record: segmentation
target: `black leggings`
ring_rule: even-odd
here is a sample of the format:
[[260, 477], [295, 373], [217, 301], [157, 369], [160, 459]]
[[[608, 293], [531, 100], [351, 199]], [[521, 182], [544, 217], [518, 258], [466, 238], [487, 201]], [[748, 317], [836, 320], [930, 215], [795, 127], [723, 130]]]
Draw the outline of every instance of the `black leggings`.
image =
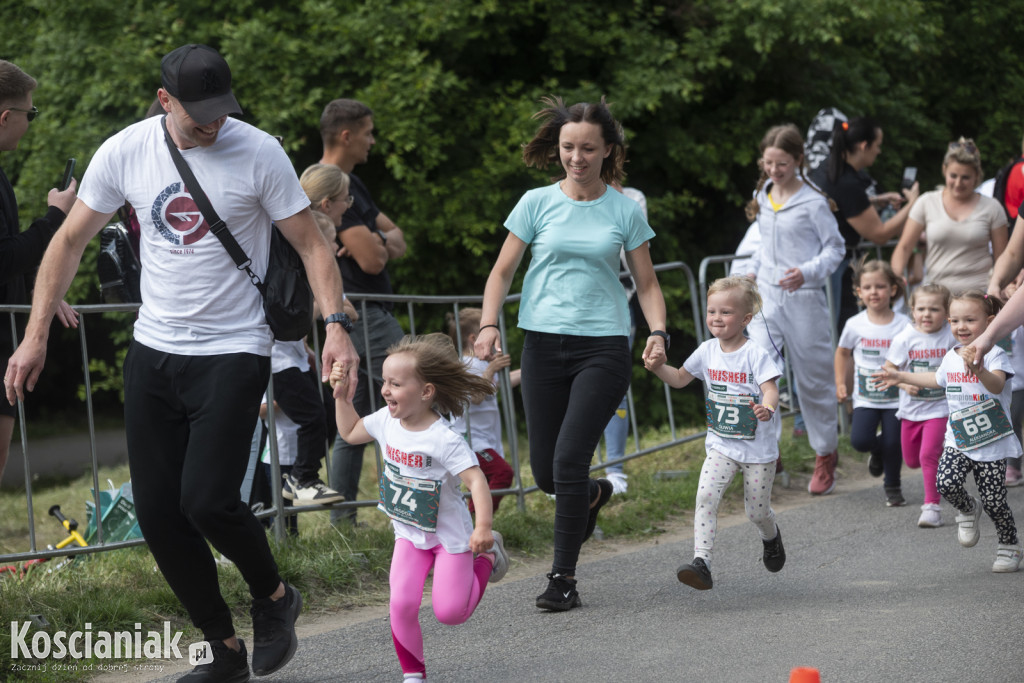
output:
[[632, 363], [627, 336], [588, 337], [528, 332], [525, 338], [521, 363], [522, 388], [529, 440], [531, 468], [538, 485], [544, 492], [556, 494], [553, 572], [573, 576], [586, 527], [590, 502], [597, 494], [596, 484], [589, 479], [589, 467], [603, 430], [614, 413], [629, 384]]
[[217, 568], [207, 541], [237, 566], [255, 599], [272, 595], [281, 580], [263, 528], [240, 496], [261, 399], [270, 376], [270, 363], [267, 357], [244, 353], [209, 356], [185, 356], [160, 352], [133, 341], [125, 360], [125, 424], [135, 504], [140, 527], [160, 570], [206, 640], [222, 640], [234, 634], [230, 611], [219, 590]]
[[299, 426], [297, 433], [297, 453], [291, 472], [301, 485], [319, 477], [320, 462], [326, 453], [325, 410], [318, 384], [312, 372], [304, 372], [294, 367], [273, 374], [275, 401], [285, 415]]
[[[883, 487], [897, 489], [901, 487], [902, 450], [900, 421], [896, 416], [896, 409], [888, 409], [857, 407], [853, 412], [850, 437], [851, 447], [860, 452], [871, 452], [877, 449], [882, 458], [884, 470]], [[881, 424], [881, 434], [877, 433], [879, 424]]]

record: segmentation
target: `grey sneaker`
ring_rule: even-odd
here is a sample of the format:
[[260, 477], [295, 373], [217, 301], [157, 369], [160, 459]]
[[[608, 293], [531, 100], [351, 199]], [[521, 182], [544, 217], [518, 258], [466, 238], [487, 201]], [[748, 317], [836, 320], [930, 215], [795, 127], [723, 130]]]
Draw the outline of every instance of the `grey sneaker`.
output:
[[958, 526], [958, 542], [964, 547], [972, 547], [977, 544], [980, 538], [980, 530], [978, 527], [978, 523], [982, 510], [982, 506], [979, 500], [972, 497], [973, 507], [972, 512], [958, 514], [955, 519]]
[[698, 590], [710, 590], [713, 586], [713, 580], [709, 569], [704, 559], [700, 557], [695, 557], [690, 564], [683, 565], [677, 571], [677, 577], [679, 581]]
[[494, 583], [500, 581], [508, 572], [510, 563], [508, 555], [504, 548], [502, 535], [496, 531], [492, 531], [494, 538], [494, 543], [488, 552], [494, 554], [494, 561], [488, 583]]
[[901, 507], [906, 505], [906, 501], [901, 491], [901, 488], [885, 488], [886, 498], [886, 507]]
[[282, 497], [299, 503], [316, 504], [331, 504], [345, 501], [343, 494], [333, 490], [318, 479], [300, 483], [290, 474], [283, 474]]

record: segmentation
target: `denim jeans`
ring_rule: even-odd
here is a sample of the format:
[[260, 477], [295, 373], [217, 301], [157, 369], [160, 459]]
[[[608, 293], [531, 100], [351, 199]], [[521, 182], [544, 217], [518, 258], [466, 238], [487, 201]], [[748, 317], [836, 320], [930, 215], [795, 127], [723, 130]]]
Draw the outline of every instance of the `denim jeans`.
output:
[[523, 398], [529, 439], [531, 468], [538, 486], [545, 492], [555, 494], [554, 553], [552, 572], [573, 576], [587, 523], [590, 503], [597, 494], [596, 482], [590, 480], [589, 467], [602, 432], [621, 400], [629, 384], [632, 363], [627, 336], [588, 337], [527, 331], [521, 361]]

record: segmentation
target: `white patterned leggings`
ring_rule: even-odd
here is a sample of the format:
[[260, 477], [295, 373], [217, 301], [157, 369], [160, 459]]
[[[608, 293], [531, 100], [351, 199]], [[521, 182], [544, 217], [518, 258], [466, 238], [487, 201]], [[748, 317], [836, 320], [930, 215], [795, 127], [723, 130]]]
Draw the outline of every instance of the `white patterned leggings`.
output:
[[770, 505], [770, 500], [776, 465], [774, 461], [769, 463], [740, 463], [710, 448], [702, 467], [698, 488], [694, 518], [694, 556], [703, 558], [710, 565], [714, 540], [716, 535], [718, 507], [724, 491], [738, 472], [742, 472], [744, 489], [744, 504], [747, 517], [758, 529], [762, 540], [769, 540], [777, 536], [775, 514]]
[[1013, 514], [1007, 502], [1007, 493], [1005, 485], [1006, 461], [1002, 460], [991, 462], [976, 462], [958, 450], [946, 446], [938, 463], [937, 486], [939, 492], [953, 507], [965, 514], [974, 510], [971, 498], [964, 487], [968, 473], [973, 473], [984, 512], [990, 517], [996, 528], [999, 544], [1014, 545], [1018, 543], [1017, 532]]

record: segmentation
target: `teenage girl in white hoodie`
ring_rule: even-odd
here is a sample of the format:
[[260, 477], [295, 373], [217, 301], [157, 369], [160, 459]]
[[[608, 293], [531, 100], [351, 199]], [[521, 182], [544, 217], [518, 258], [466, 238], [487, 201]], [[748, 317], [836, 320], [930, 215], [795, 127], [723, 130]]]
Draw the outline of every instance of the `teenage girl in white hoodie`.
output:
[[835, 488], [834, 475], [837, 459], [837, 414], [834, 398], [835, 389], [828, 305], [823, 289], [825, 282], [842, 260], [845, 250], [830, 201], [821, 191], [808, 182], [803, 172], [804, 156], [803, 137], [793, 124], [772, 127], [761, 141], [759, 166], [762, 172], [754, 198], [747, 208], [748, 219], [758, 221], [761, 234], [760, 248], [751, 258], [751, 277], [755, 277], [764, 301], [763, 316], [748, 326], [750, 337], [775, 357], [786, 345], [811, 445], [817, 455], [815, 469], [808, 489], [814, 495], [828, 494]]

